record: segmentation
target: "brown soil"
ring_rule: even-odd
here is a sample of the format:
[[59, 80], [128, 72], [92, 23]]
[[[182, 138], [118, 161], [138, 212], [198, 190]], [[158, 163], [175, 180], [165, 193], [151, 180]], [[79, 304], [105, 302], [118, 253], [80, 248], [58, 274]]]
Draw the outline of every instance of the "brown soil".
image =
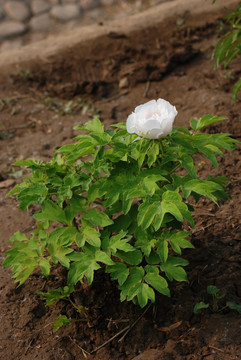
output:
[[[214, 64], [210, 57], [220, 34], [223, 13], [207, 16], [186, 14], [183, 25], [178, 26], [175, 18], [138, 32], [132, 32], [127, 36], [113, 33], [86, 44], [58, 54], [47, 64], [31, 64], [31, 69], [25, 68], [5, 83], [1, 82], [0, 95], [1, 99], [0, 130], [1, 161], [0, 168], [0, 198], [1, 258], [10, 245], [6, 242], [15, 231], [30, 232], [35, 225], [31, 216], [17, 209], [17, 203], [14, 198], [3, 198], [15, 182], [20, 182], [25, 171], [10, 166], [14, 161], [21, 158], [50, 159], [56, 147], [68, 142], [75, 134], [72, 126], [86, 121], [98, 108], [104, 125], [124, 120], [136, 105], [158, 97], [169, 100], [180, 111], [175, 125], [188, 126], [191, 117], [198, 117], [208, 113], [228, 116], [222, 124], [208, 127], [209, 132], [229, 132], [240, 141], [241, 135], [241, 100], [234, 106], [231, 99], [232, 88], [235, 81], [241, 74], [240, 64], [237, 60], [228, 70], [214, 70]], [[76, 292], [75, 299], [87, 308], [88, 322], [81, 322], [71, 306], [62, 300], [52, 307], [47, 307], [35, 291], [62, 286], [65, 281], [65, 274], [58, 269], [46, 280], [36, 271], [23, 286], [16, 288], [9, 269], [1, 269], [1, 336], [0, 349], [3, 359], [16, 360], [99, 359], [172, 360], [187, 359], [224, 360], [241, 358], [241, 317], [237, 312], [226, 307], [226, 302], [231, 301], [241, 304], [240, 219], [241, 215], [240, 204], [241, 197], [240, 184], [241, 163], [240, 146], [234, 151], [225, 153], [225, 158], [219, 158], [220, 169], [213, 169], [209, 163], [200, 162], [200, 177], [219, 174], [230, 177], [229, 189], [232, 199], [217, 206], [205, 200], [195, 208], [196, 226], [190, 237], [196, 249], [183, 253], [190, 263], [188, 270], [189, 283], [171, 283], [172, 299], [158, 296], [155, 305], [151, 305], [146, 312], [130, 303], [120, 303], [118, 289], [105, 273], [99, 272], [90, 288]], [[213, 311], [211, 306], [199, 315], [193, 315], [193, 306], [200, 301], [213, 303], [206, 292], [207, 285], [216, 285], [225, 296], [220, 302], [218, 311]], [[71, 325], [53, 332], [52, 321], [58, 314], [66, 314], [74, 319]], [[121, 334], [97, 351], [95, 349], [138, 319], [125, 338]], [[126, 88], [119, 88], [119, 80], [126, 77], [130, 85]], [[84, 112], [80, 98], [94, 105]]]

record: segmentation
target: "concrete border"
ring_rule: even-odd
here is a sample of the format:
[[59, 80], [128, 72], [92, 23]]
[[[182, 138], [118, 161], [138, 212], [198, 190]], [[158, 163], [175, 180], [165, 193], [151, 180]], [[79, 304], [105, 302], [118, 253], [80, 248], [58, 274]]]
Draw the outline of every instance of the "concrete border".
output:
[[234, 8], [238, 5], [239, 1], [235, 0], [218, 0], [213, 6], [211, 0], [171, 0], [137, 14], [128, 17], [124, 19], [115, 20], [111, 22], [107, 22], [102, 25], [95, 25], [80, 27], [62, 34], [56, 35], [44, 40], [27, 45], [15, 50], [9, 50], [0, 54], [0, 72], [7, 68], [8, 74], [13, 73], [24, 63], [34, 61], [51, 62], [50, 58], [59, 52], [87, 42], [97, 38], [111, 33], [115, 33], [127, 35], [129, 33], [147, 28], [154, 25], [158, 25], [169, 17], [180, 16], [187, 12], [193, 15], [204, 13], [214, 13], [225, 8]]

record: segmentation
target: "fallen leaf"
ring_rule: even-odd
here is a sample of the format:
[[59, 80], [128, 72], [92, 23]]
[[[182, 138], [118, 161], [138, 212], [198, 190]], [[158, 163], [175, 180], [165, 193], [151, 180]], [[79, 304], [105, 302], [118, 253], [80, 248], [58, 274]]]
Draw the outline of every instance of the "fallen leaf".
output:
[[167, 327], [162, 327], [158, 328], [159, 331], [168, 332], [169, 332], [175, 329], [181, 325], [182, 323], [182, 321], [180, 321], [178, 322], [173, 324]]

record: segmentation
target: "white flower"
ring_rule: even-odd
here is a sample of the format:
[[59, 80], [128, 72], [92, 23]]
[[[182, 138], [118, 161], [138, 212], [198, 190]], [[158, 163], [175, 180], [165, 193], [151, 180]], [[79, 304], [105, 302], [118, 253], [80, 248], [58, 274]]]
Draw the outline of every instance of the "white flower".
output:
[[128, 133], [135, 133], [140, 136], [150, 139], [156, 139], [167, 136], [172, 130], [174, 120], [178, 112], [174, 106], [173, 106], [167, 101], [163, 99], [152, 100], [135, 108], [134, 112], [128, 116], [126, 126]]

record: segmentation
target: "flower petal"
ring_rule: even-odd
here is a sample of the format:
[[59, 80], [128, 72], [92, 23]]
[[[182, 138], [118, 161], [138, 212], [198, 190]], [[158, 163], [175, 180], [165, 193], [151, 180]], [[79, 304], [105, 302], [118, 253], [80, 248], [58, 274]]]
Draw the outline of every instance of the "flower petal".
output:
[[127, 132], [130, 133], [135, 133], [137, 129], [136, 130], [135, 119], [135, 114], [133, 113], [129, 115], [127, 119], [126, 124]]

